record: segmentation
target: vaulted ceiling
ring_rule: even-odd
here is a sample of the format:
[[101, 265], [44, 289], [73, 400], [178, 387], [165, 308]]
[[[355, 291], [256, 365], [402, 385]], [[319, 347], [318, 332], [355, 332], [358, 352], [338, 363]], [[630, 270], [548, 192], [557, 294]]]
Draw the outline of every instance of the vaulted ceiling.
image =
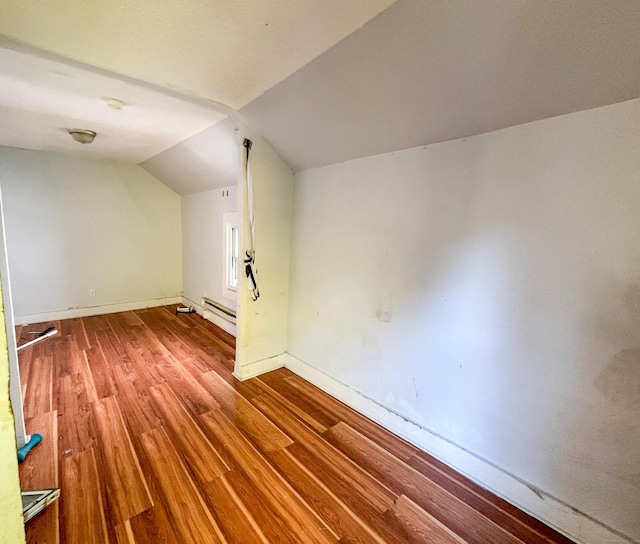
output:
[[0, 7], [0, 34], [47, 51], [100, 68], [220, 102], [236, 110], [319, 55], [392, 4], [394, 0], [161, 0], [2, 0]]
[[[0, 145], [23, 148], [72, 153], [82, 153], [101, 158], [113, 158], [138, 163], [154, 156], [225, 118], [224, 114], [205, 106], [194, 104], [138, 85], [53, 59], [0, 47]], [[90, 129], [98, 133], [95, 143], [85, 146], [74, 141], [66, 131], [70, 128]], [[122, 101], [121, 109], [110, 108], [107, 101], [110, 97]]]
[[[218, 159], [191, 169], [188, 182], [180, 181], [175, 164], [206, 153], [207, 147], [224, 150], [234, 135], [231, 122], [210, 128], [225, 117], [206, 104], [177, 100], [179, 93], [222, 103], [240, 112], [254, 125], [294, 171], [384, 152], [471, 135], [571, 112], [640, 97], [640, 2], [636, 0], [353, 0], [202, 1], [192, 0], [96, 0], [88, 3], [77, 0], [3, 0], [0, 10], [0, 72], [0, 128], [0, 145], [45, 149], [72, 150], [141, 162], [182, 195], [226, 183], [232, 175], [230, 162], [208, 175]], [[63, 128], [84, 123], [99, 127], [103, 137], [82, 148], [70, 140]], [[170, 98], [154, 87], [136, 88], [127, 76], [176, 92]], [[116, 95], [126, 103], [122, 111], [108, 110], [104, 98]]]
[[365, 156], [469, 136], [537, 120], [640, 97], [640, 0], [401, 0], [360, 29], [241, 109], [293, 170], [301, 170]]

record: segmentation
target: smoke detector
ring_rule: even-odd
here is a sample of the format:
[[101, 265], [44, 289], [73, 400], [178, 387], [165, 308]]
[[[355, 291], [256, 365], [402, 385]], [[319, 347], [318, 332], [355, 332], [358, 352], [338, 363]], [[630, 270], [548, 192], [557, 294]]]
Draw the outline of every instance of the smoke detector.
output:
[[84, 144], [88, 144], [93, 142], [97, 134], [93, 131], [84, 129], [68, 129], [69, 134], [73, 137], [73, 139], [80, 143]]
[[122, 100], [116, 98], [108, 97], [103, 97], [103, 99], [106, 103], [109, 108], [117, 110], [121, 110], [124, 108], [125, 104]]

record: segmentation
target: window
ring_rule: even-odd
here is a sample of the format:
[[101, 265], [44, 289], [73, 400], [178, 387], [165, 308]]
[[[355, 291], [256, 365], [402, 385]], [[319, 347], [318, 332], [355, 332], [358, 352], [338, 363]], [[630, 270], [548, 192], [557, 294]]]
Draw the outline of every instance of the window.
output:
[[238, 280], [238, 254], [239, 250], [238, 245], [238, 231], [237, 227], [229, 226], [228, 231], [228, 257], [227, 288], [230, 289], [237, 290]]
[[223, 213], [223, 231], [224, 235], [223, 260], [224, 265], [223, 284], [223, 293], [225, 297], [235, 300], [238, 286], [240, 267], [240, 241], [237, 212]]

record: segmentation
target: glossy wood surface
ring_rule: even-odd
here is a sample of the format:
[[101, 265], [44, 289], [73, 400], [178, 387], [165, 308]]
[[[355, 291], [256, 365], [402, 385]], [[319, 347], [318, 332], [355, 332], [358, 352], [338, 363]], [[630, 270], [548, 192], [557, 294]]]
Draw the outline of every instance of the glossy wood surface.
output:
[[468, 544], [569, 543], [567, 539], [283, 368], [241, 383], [232, 376], [235, 339], [196, 315], [175, 314], [173, 306], [18, 327], [19, 344], [33, 337], [30, 333], [55, 325], [60, 334], [21, 352], [20, 361], [28, 432], [39, 432], [45, 437], [19, 468], [23, 489], [61, 487], [61, 499], [27, 526], [28, 543], [198, 544], [202, 543], [379, 544], [390, 543]]

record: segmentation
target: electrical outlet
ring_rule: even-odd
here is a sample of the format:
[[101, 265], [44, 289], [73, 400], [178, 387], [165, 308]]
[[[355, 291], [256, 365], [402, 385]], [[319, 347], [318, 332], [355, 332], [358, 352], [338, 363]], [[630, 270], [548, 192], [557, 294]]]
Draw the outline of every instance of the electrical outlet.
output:
[[95, 297], [96, 293], [96, 291], [94, 289], [90, 289], [92, 290], [89, 290], [89, 296], [91, 297]]

